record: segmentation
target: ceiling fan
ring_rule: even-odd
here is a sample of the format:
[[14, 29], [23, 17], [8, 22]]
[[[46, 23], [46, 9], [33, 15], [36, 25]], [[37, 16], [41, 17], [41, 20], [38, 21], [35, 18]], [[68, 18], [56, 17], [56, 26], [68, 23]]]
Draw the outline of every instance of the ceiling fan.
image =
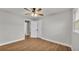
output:
[[24, 8], [26, 11], [25, 15], [34, 16], [44, 16], [42, 8]]

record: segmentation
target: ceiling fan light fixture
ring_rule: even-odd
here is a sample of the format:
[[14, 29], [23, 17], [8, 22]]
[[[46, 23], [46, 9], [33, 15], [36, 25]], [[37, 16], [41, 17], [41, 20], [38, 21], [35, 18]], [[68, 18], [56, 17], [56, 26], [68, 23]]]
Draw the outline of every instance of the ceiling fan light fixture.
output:
[[31, 13], [31, 16], [34, 16], [34, 13]]
[[[33, 17], [44, 16], [42, 9], [43, 8], [32, 8], [31, 11], [29, 11], [30, 13], [30, 15], [26, 13], [26, 15], [33, 16]], [[29, 8], [24, 8], [24, 9], [28, 11], [29, 10]], [[27, 9], [28, 9], [28, 10], [27, 10]]]
[[31, 16], [36, 16], [34, 17], [38, 16], [39, 16], [39, 15], [35, 13], [36, 14], [32, 13], [31, 12]]

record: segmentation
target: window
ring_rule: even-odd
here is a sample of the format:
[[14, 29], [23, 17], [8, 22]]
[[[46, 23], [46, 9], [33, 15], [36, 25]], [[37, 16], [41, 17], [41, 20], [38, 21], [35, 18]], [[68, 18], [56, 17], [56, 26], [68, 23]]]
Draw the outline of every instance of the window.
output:
[[79, 33], [79, 9], [77, 7], [75, 10], [74, 8], [74, 13], [75, 11], [74, 16], [74, 32]]

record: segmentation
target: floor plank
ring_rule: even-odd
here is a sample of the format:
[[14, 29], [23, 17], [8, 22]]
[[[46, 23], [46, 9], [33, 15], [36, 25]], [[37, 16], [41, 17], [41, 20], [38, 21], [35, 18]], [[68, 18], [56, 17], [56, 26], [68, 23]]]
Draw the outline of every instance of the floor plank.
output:
[[6, 45], [2, 46], [0, 46], [0, 51], [71, 51], [71, 48], [66, 46], [61, 45], [51, 42], [44, 40], [43, 40], [39, 38], [38, 39], [32, 38], [26, 38], [26, 39], [18, 42]]

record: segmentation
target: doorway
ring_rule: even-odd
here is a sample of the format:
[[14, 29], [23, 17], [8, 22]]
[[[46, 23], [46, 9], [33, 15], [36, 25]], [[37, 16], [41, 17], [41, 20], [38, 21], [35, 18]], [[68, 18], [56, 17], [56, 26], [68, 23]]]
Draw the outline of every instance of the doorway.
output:
[[30, 27], [31, 25], [30, 21], [26, 20], [25, 21], [25, 29], [26, 27], [25, 31], [25, 35], [26, 37], [30, 37], [31, 35], [31, 31]]
[[41, 37], [41, 22], [39, 21], [31, 21], [25, 20], [25, 36], [28, 37], [37, 38]]

